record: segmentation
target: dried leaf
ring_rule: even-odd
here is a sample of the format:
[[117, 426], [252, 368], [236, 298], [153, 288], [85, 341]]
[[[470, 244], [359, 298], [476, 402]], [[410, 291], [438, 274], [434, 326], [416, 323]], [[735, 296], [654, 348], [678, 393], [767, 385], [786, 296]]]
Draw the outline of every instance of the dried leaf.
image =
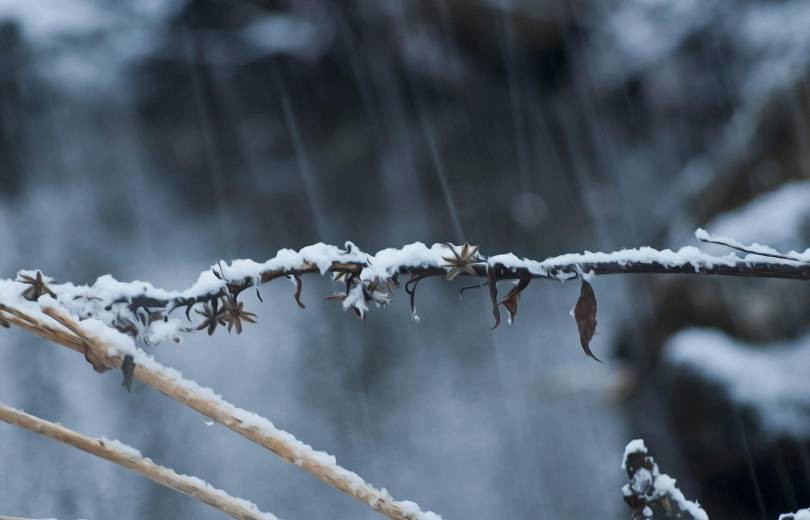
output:
[[302, 303], [301, 298], [302, 286], [302, 282], [301, 278], [296, 274], [294, 274], [289, 277], [294, 281], [296, 288], [294, 297], [297, 304], [300, 308], [305, 309], [305, 305]]
[[488, 282], [489, 290], [492, 306], [492, 312], [495, 322], [490, 330], [497, 328], [500, 323], [500, 312], [498, 304], [497, 291], [497, 282], [498, 278], [495, 267], [487, 267]]
[[668, 496], [665, 495], [660, 498], [660, 502], [664, 509], [667, 515], [672, 515], [673, 511], [672, 505], [670, 500]]
[[138, 336], [139, 331], [137, 325], [133, 321], [126, 317], [120, 315], [116, 315], [112, 323], [113, 327], [120, 332], [134, 337]]
[[593, 354], [589, 346], [597, 325], [596, 315], [597, 311], [597, 303], [594, 291], [590, 283], [582, 279], [581, 292], [574, 309], [574, 315], [578, 329], [582, 348], [587, 355], [600, 362], [603, 362]]
[[188, 321], [191, 321], [190, 313], [193, 308], [194, 302], [192, 301], [193, 302], [189, 302], [186, 306], [185, 314], [187, 318]]
[[462, 300], [463, 298], [463, 293], [467, 290], [480, 288], [484, 287], [488, 285], [487, 282], [483, 282], [485, 283], [471, 285], [469, 286], [462, 287], [459, 291], [459, 299]]
[[132, 383], [133, 379], [135, 364], [132, 355], [128, 354], [124, 356], [122, 363], [121, 368], [123, 374], [123, 378], [122, 385], [126, 388], [127, 392], [131, 392]]
[[518, 282], [507, 294], [499, 303], [503, 305], [506, 308], [509, 315], [508, 322], [511, 325], [516, 315], [518, 307], [518, 302], [520, 294], [529, 284], [531, 280], [530, 278], [521, 278]]
[[426, 276], [424, 275], [412, 275], [411, 277], [405, 285], [405, 289], [406, 293], [410, 295], [410, 303], [411, 315], [413, 319], [418, 321], [418, 317], [415, 310], [415, 299], [416, 287], [421, 280]]
[[162, 320], [165, 317], [162, 311], [157, 310], [155, 311], [142, 307], [140, 307], [135, 310], [135, 315], [139, 322], [143, 325], [147, 327], [156, 321]]

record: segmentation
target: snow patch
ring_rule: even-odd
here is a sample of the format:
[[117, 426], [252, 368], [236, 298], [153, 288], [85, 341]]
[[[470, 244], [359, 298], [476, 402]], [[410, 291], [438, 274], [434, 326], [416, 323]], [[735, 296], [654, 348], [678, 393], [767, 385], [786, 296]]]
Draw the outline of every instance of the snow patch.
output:
[[775, 435], [784, 434], [803, 437], [810, 435], [810, 384], [807, 378], [810, 368], [810, 334], [794, 341], [773, 343], [755, 346], [735, 339], [715, 329], [699, 328], [690, 328], [679, 332], [670, 338], [664, 346], [664, 361], [670, 365], [684, 367], [721, 387], [733, 402], [750, 407], [759, 417], [765, 430]]

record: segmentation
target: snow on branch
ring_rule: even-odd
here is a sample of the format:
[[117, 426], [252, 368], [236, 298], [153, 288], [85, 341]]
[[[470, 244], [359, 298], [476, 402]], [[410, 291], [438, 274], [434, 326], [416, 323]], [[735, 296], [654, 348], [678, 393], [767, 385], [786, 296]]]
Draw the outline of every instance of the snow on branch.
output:
[[[628, 476], [630, 482], [622, 487], [623, 499], [632, 511], [631, 520], [669, 520], [673, 519], [692, 520], [709, 520], [709, 516], [697, 501], [688, 501], [676, 485], [676, 480], [666, 474], [661, 473], [658, 466], [650, 455], [642, 439], [634, 439], [626, 445], [621, 466]], [[780, 515], [778, 520], [810, 520], [810, 508]]]
[[397, 501], [384, 489], [375, 488], [358, 475], [340, 466], [332, 455], [317, 450], [298, 440], [291, 434], [278, 428], [266, 418], [238, 407], [226, 401], [212, 390], [187, 379], [177, 370], [164, 366], [140, 349], [136, 348], [131, 337], [108, 327], [100, 321], [90, 318], [78, 322], [53, 307], [36, 308], [32, 303], [31, 308], [24, 310], [0, 304], [0, 320], [27, 330], [48, 340], [82, 353], [97, 371], [129, 366], [129, 377], [137, 379], [252, 441], [330, 485], [394, 520], [442, 520], [436, 513], [422, 511], [416, 503], [409, 501]]
[[225, 513], [238, 520], [279, 520], [274, 515], [261, 512], [255, 504], [244, 499], [232, 497], [225, 492], [196, 477], [180, 474], [169, 468], [157, 464], [145, 457], [137, 450], [116, 440], [89, 437], [52, 422], [40, 418], [0, 403], [0, 420], [64, 443], [115, 463], [169, 488], [197, 499]]
[[627, 472], [630, 482], [622, 488], [624, 499], [632, 511], [632, 520], [650, 520], [679, 518], [685, 520], [709, 520], [708, 516], [698, 503], [686, 499], [683, 494], [676, 486], [676, 480], [660, 472], [658, 466], [648, 452], [643, 440], [637, 438], [626, 445], [621, 468]]
[[[507, 310], [509, 324], [517, 313], [520, 294], [535, 279], [565, 280], [579, 278], [584, 282], [595, 275], [640, 273], [693, 274], [780, 278], [810, 280], [810, 252], [782, 254], [764, 245], [745, 246], [731, 239], [714, 236], [699, 229], [695, 235], [701, 241], [719, 244], [745, 252], [745, 257], [734, 252], [717, 257], [689, 245], [676, 251], [643, 247], [606, 253], [590, 252], [562, 255], [539, 261], [519, 257], [511, 253], [484, 256], [476, 245], [435, 244], [430, 247], [418, 242], [401, 247], [384, 249], [374, 254], [365, 253], [348, 241], [341, 247], [319, 243], [298, 250], [282, 249], [272, 258], [261, 263], [250, 260], [221, 261], [202, 273], [190, 288], [178, 291], [159, 289], [146, 282], [121, 282], [106, 274], [91, 285], [57, 283], [39, 271], [20, 271], [15, 280], [0, 280], [0, 303], [36, 315], [43, 306], [51, 306], [68, 315], [123, 333], [148, 345], [171, 339], [178, 342], [185, 333], [205, 330], [210, 336], [220, 327], [240, 334], [245, 325], [256, 322], [256, 315], [247, 309], [242, 296], [247, 289], [255, 288], [260, 300], [259, 286], [280, 278], [288, 278], [295, 285], [294, 300], [302, 309], [302, 276], [309, 274], [327, 275], [343, 289], [326, 297], [362, 319], [371, 308], [387, 306], [397, 287], [403, 286], [410, 299], [412, 316], [418, 320], [415, 303], [416, 289], [421, 280], [432, 277], [477, 279], [476, 283], [462, 288], [460, 294], [468, 289], [488, 287], [495, 328], [501, 322], [501, 307]], [[588, 346], [596, 325], [594, 291], [583, 284], [576, 319], [583, 351], [593, 357]], [[514, 283], [505, 295], [499, 297], [498, 284], [501, 280]]]

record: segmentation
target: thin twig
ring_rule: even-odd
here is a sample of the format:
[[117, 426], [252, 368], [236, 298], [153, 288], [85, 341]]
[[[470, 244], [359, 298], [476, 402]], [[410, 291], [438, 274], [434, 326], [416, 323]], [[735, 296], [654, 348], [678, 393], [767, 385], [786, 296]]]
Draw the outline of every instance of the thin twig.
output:
[[233, 497], [195, 477], [180, 474], [169, 468], [156, 464], [132, 448], [119, 442], [88, 437], [58, 424], [48, 421], [0, 403], [0, 420], [58, 441], [118, 464], [162, 485], [192, 497], [217, 509], [238, 520], [278, 520], [274, 515], [262, 512], [253, 504], [243, 499]]
[[[756, 244], [750, 246], [746, 246], [730, 238], [713, 235], [700, 228], [696, 233], [696, 237], [701, 241], [705, 243], [710, 243], [727, 247], [744, 253], [773, 258], [787, 260], [795, 262], [803, 262], [800, 259], [782, 254], [772, 248], [768, 247], [771, 251], [763, 251], [767, 247]], [[754, 247], [759, 246], [759, 249]]]

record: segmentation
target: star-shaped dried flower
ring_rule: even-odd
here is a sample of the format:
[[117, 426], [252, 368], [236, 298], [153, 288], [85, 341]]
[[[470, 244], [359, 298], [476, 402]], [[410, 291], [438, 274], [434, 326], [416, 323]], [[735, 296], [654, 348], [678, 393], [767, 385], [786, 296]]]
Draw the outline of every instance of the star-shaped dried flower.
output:
[[448, 263], [444, 266], [450, 268], [446, 275], [447, 280], [452, 280], [463, 272], [473, 276], [478, 275], [472, 265], [479, 261], [478, 254], [479, 245], [473, 246], [466, 242], [461, 247], [460, 251], [457, 251], [455, 246], [451, 244], [446, 244], [454, 255], [451, 257], [442, 257], [442, 259]]
[[206, 303], [202, 311], [196, 310], [197, 314], [202, 315], [204, 319], [201, 324], [196, 327], [196, 330], [200, 330], [207, 329], [208, 335], [212, 335], [216, 329], [217, 325], [225, 326], [227, 322], [225, 317], [225, 313], [224, 309], [219, 309], [219, 299], [215, 298], [210, 302]]
[[30, 285], [22, 294], [24, 298], [30, 301], [37, 301], [40, 296], [47, 294], [55, 298], [56, 294], [48, 288], [43, 278], [41, 271], [37, 270], [35, 276], [31, 276], [27, 274], [19, 273], [17, 281]]
[[241, 334], [243, 326], [242, 325], [242, 320], [249, 323], [255, 323], [256, 314], [244, 310], [244, 302], [237, 302], [234, 297], [228, 297], [225, 301], [222, 314], [227, 326], [228, 332], [231, 332], [232, 328], [236, 329], [237, 334]]

